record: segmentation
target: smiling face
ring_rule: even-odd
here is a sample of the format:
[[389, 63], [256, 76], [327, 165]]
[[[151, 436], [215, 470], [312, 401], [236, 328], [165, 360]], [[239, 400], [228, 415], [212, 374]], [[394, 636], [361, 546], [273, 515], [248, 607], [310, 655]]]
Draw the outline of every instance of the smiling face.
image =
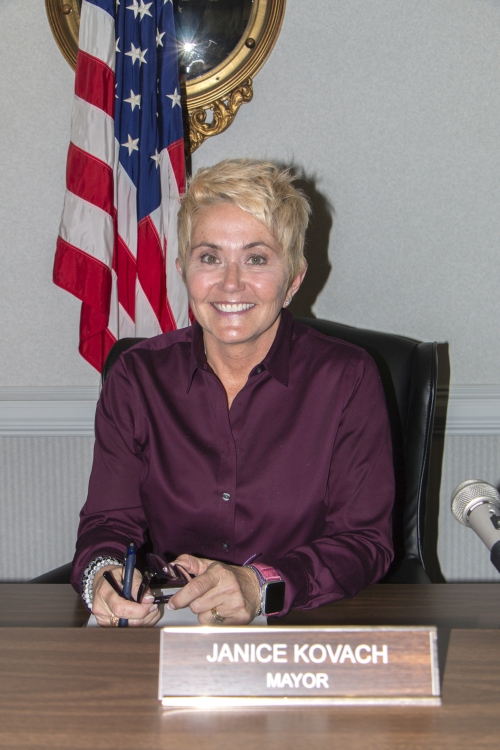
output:
[[299, 275], [289, 284], [289, 269], [284, 253], [278, 242], [261, 222], [232, 203], [220, 203], [202, 209], [197, 213], [184, 270], [184, 277], [193, 314], [204, 330], [206, 346], [216, 344], [219, 350], [236, 345], [266, 354], [274, 339], [279, 322], [279, 315], [286, 299], [297, 291], [304, 274]]

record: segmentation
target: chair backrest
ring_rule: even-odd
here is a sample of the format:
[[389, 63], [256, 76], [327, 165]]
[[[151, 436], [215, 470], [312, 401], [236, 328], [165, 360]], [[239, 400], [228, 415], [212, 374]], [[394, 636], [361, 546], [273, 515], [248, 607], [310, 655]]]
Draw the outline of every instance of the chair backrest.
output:
[[[437, 342], [421, 342], [402, 336], [357, 328], [324, 320], [305, 318], [296, 319], [327, 335], [348, 341], [362, 347], [372, 356], [378, 367], [385, 392], [391, 426], [393, 445], [396, 482], [396, 497], [394, 509], [394, 533], [395, 559], [387, 580], [393, 579], [399, 582], [429, 582], [422, 570], [425, 566], [423, 553], [427, 492], [432, 435], [437, 387]], [[143, 339], [139, 338], [119, 339], [109, 353], [102, 372], [103, 383], [121, 353]], [[399, 573], [403, 562], [416, 563], [421, 572]]]
[[[396, 495], [394, 511], [394, 535], [395, 557], [390, 573], [395, 576], [403, 560], [418, 561], [424, 570], [424, 539], [427, 493], [431, 447], [437, 387], [437, 342], [421, 342], [402, 336], [358, 328], [322, 320], [306, 318], [297, 319], [325, 334], [351, 342], [365, 349], [372, 357], [378, 366], [386, 397], [392, 433], [396, 482]], [[425, 576], [411, 574], [412, 581], [425, 582]], [[408, 576], [400, 577], [401, 582], [409, 580]]]

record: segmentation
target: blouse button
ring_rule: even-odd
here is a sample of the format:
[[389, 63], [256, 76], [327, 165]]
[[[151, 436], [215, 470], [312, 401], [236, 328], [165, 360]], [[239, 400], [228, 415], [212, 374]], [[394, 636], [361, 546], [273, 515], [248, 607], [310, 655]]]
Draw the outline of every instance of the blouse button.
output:
[[222, 499], [226, 502], [228, 502], [230, 499], [230, 493], [226, 492], [225, 491], [222, 495]]
[[222, 544], [222, 548], [226, 551], [230, 550], [229, 549], [229, 543], [226, 541], [225, 540]]

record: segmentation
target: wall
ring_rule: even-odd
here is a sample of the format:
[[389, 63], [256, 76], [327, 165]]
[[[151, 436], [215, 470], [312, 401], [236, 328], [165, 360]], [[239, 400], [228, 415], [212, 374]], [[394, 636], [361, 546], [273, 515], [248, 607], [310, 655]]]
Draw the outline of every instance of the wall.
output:
[[[497, 368], [500, 333], [497, 324], [500, 301], [496, 291], [497, 246], [500, 226], [500, 157], [498, 123], [500, 119], [500, 0], [352, 0], [288, 0], [283, 30], [271, 58], [255, 80], [253, 101], [242, 108], [230, 130], [204, 144], [193, 157], [193, 168], [232, 156], [268, 157], [298, 166], [315, 191], [316, 218], [308, 249], [312, 280], [296, 302], [297, 309], [346, 323], [449, 343], [452, 386], [461, 386], [450, 401], [450, 413], [461, 426], [446, 436], [438, 546], [442, 570], [450, 580], [491, 576], [487, 555], [476, 538], [451, 518], [448, 507], [451, 488], [472, 474], [497, 482], [500, 420], [493, 412], [500, 401], [500, 379]], [[63, 198], [65, 159], [69, 133], [73, 75], [51, 36], [42, 0], [4, 0], [0, 5], [0, 23], [3, 30], [0, 137], [2, 172], [0, 183], [0, 452], [1, 479], [0, 578], [28, 577], [68, 559], [79, 505], [83, 502], [91, 450], [88, 422], [98, 383], [98, 376], [76, 353], [79, 302], [50, 283], [53, 255]], [[50, 551], [40, 560], [30, 552], [43, 537]], [[334, 221], [331, 229], [326, 204], [334, 206]]]

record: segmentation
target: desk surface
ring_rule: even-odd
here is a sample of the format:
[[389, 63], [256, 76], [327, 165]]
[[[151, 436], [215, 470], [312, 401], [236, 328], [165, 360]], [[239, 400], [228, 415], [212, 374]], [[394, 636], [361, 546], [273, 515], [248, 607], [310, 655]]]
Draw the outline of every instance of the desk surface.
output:
[[287, 618], [288, 623], [333, 624], [416, 624], [438, 624], [444, 670], [442, 707], [350, 707], [197, 711], [162, 709], [157, 700], [159, 630], [60, 628], [50, 627], [56, 614], [66, 619], [65, 625], [80, 625], [83, 613], [71, 591], [63, 586], [0, 585], [2, 625], [28, 625], [28, 620], [43, 627], [4, 627], [0, 629], [0, 745], [1, 749], [48, 748], [55, 750], [151, 750], [158, 749], [243, 750], [288, 750], [373, 749], [390, 750], [440, 748], [491, 748], [500, 745], [497, 714], [500, 703], [500, 681], [496, 675], [500, 660], [500, 630], [471, 628], [497, 628], [500, 621], [500, 588], [494, 584], [434, 586], [374, 586], [353, 600], [306, 613], [294, 613]]
[[[414, 585], [391, 584], [370, 586], [351, 600], [345, 600], [311, 611], [296, 611], [274, 623], [278, 624], [357, 625], [434, 625], [444, 628], [473, 629], [477, 628], [494, 629], [500, 627], [500, 586], [496, 584], [448, 584]], [[71, 586], [62, 584], [0, 584], [0, 627], [80, 627], [88, 620], [88, 612]]]

